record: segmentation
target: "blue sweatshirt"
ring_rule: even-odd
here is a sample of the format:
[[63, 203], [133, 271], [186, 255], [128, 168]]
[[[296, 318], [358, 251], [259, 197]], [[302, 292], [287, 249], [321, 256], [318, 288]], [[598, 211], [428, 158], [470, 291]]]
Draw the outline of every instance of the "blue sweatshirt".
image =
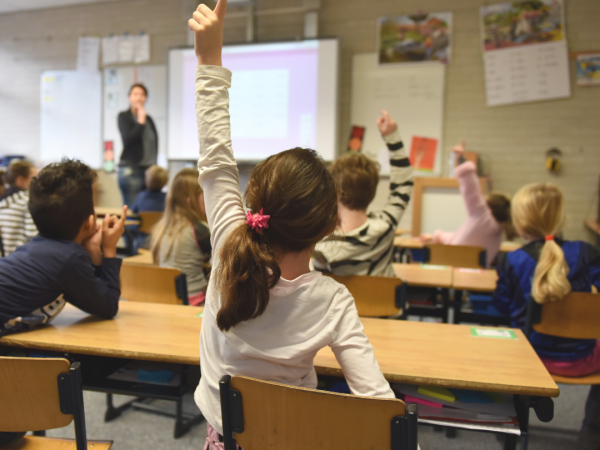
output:
[[[536, 240], [515, 251], [500, 257], [497, 268], [499, 278], [496, 289], [493, 294], [493, 303], [497, 310], [506, 315], [510, 315], [512, 326], [521, 329], [525, 327], [527, 308], [527, 302], [531, 300], [532, 281], [544, 240]], [[556, 238], [556, 242], [562, 249], [569, 268], [568, 279], [574, 292], [590, 292], [593, 285], [600, 289], [600, 250], [582, 241], [564, 241]], [[595, 340], [574, 339], [560, 338], [531, 331], [530, 342], [539, 356], [559, 361], [575, 361], [586, 357], [591, 354], [596, 344]]]
[[160, 212], [164, 211], [165, 205], [166, 193], [159, 190], [149, 190], [149, 189], [140, 192], [136, 198], [134, 204], [130, 207], [133, 213], [137, 214], [141, 212]]
[[0, 258], [0, 336], [9, 332], [25, 330], [42, 322], [36, 319], [20, 320], [16, 324], [13, 319], [27, 316], [37, 311], [39, 318], [39, 310], [53, 304], [60, 295], [64, 295], [64, 300], [88, 313], [109, 319], [117, 314], [120, 295], [120, 281], [119, 276], [121, 260], [117, 258], [104, 258], [100, 266], [93, 266], [91, 257], [83, 247], [72, 241], [51, 239], [37, 236], [5, 258]]

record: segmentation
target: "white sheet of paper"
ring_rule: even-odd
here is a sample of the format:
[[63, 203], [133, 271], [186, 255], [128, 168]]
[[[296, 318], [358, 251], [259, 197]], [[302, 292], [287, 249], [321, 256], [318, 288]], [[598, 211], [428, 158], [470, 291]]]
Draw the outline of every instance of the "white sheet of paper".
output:
[[118, 42], [116, 36], [102, 38], [102, 62], [103, 66], [117, 63], [119, 62], [118, 51]]
[[99, 69], [100, 39], [101, 38], [93, 37], [79, 37], [78, 45], [77, 64], [77, 70], [80, 71], [97, 72]]

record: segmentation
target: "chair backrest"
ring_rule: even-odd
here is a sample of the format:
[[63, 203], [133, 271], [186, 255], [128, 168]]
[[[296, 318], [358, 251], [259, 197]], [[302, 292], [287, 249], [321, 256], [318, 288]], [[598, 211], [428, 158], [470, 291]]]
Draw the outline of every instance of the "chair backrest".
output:
[[407, 408], [402, 400], [354, 396], [291, 386], [244, 377], [222, 378], [220, 385], [225, 449], [229, 450], [231, 444], [228, 439], [234, 431], [237, 443], [246, 450], [295, 450], [344, 449], [349, 450], [380, 449], [417, 450], [417, 408], [415, 404]]
[[403, 285], [403, 281], [399, 278], [372, 276], [362, 276], [358, 275], [350, 276], [341, 276], [326, 274], [336, 281], [346, 286], [349, 291], [354, 298], [359, 315], [365, 317], [380, 317], [398, 315], [402, 310], [399, 291]]
[[141, 212], [138, 214], [141, 222], [139, 226], [139, 231], [147, 234], [151, 233], [154, 226], [160, 221], [163, 216], [163, 212]]
[[131, 264], [123, 264], [120, 271], [121, 289], [121, 298], [131, 301], [170, 304], [188, 304], [187, 285], [185, 274], [182, 274], [180, 270], [172, 268], [167, 268], [149, 265]]
[[575, 339], [600, 339], [600, 294], [594, 293], [572, 292], [562, 300], [540, 304], [531, 299], [528, 304], [526, 331], [526, 335], [529, 336], [531, 329], [544, 334], [559, 337]]
[[452, 245], [435, 244], [426, 244], [423, 249], [424, 258], [422, 262], [437, 265], [446, 265], [465, 268], [486, 268], [486, 252], [483, 248], [479, 247]]
[[80, 363], [70, 364], [68, 360], [60, 358], [24, 358], [0, 357], [0, 432], [19, 432], [31, 430], [44, 430], [65, 427], [75, 419], [75, 431], [78, 450], [85, 450], [87, 445], [80, 369]]

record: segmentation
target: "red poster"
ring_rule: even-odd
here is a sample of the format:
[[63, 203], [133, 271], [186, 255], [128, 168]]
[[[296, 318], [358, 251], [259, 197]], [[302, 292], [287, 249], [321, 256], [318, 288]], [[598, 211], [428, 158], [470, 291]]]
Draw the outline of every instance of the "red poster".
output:
[[412, 166], [415, 170], [433, 171], [438, 142], [438, 139], [415, 136], [413, 136], [409, 159]]

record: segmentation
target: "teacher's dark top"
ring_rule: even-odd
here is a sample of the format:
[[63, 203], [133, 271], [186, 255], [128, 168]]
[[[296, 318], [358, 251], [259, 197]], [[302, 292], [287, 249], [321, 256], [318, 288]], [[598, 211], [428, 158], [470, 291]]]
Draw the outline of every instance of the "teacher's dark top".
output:
[[118, 117], [118, 124], [123, 143], [123, 150], [120, 161], [120, 166], [140, 167], [146, 167], [156, 163], [158, 151], [158, 136], [154, 122], [149, 115], [147, 115], [145, 124], [139, 124], [136, 117], [129, 109], [120, 113]]

